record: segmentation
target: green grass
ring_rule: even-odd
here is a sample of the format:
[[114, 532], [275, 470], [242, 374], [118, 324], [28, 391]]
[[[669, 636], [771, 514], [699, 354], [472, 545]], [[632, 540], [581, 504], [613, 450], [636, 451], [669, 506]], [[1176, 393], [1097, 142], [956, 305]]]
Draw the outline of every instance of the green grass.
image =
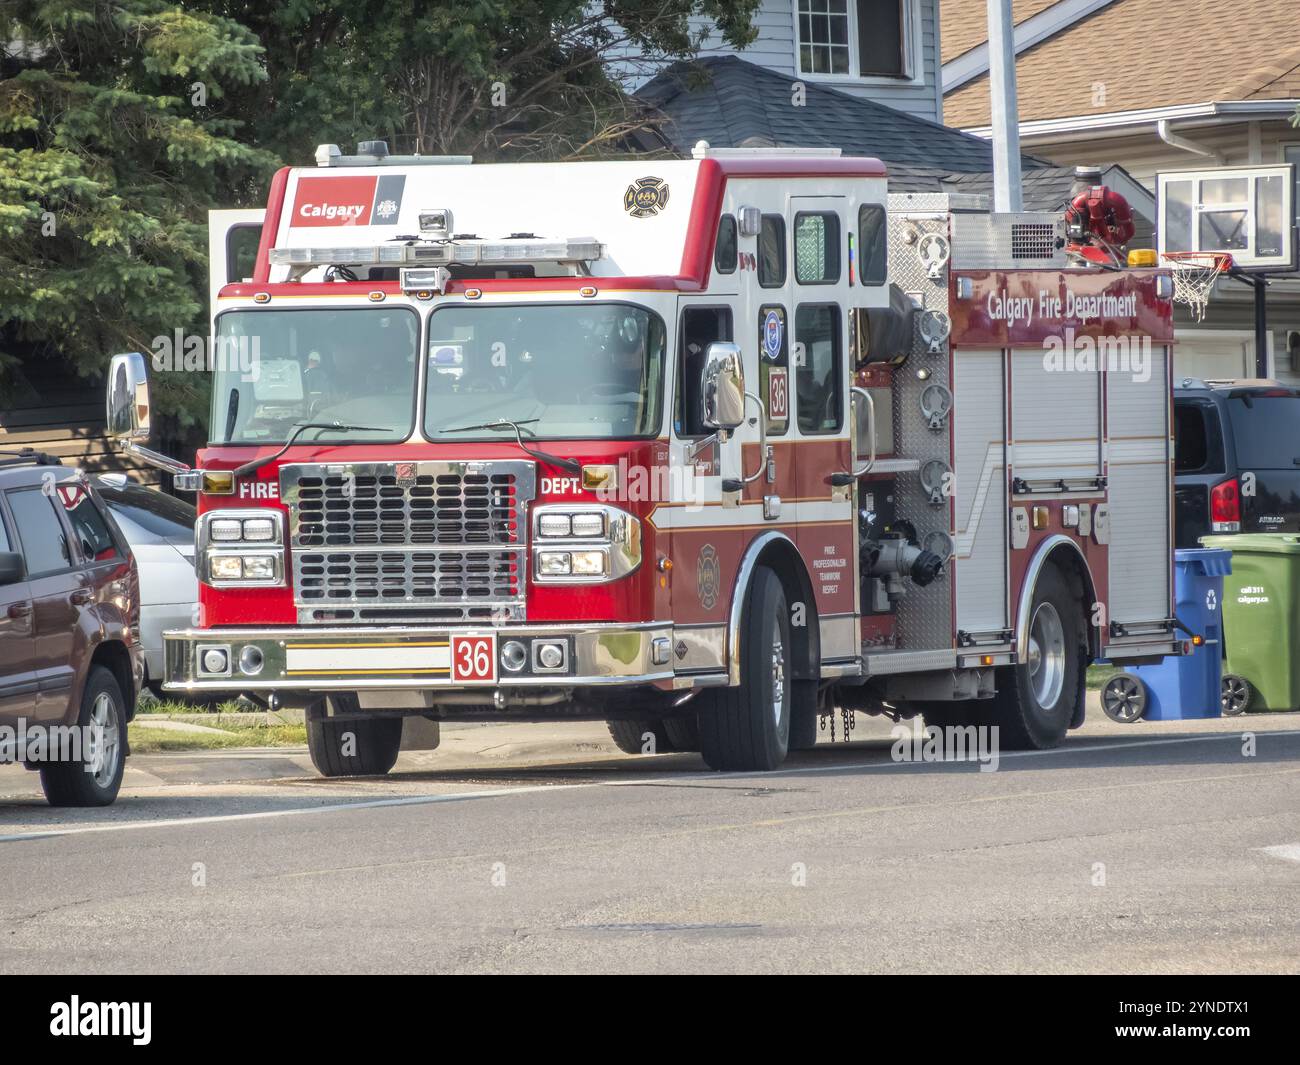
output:
[[1092, 665], [1087, 670], [1086, 682], [1088, 690], [1100, 690], [1111, 677], [1124, 671], [1112, 665]]
[[306, 745], [306, 731], [303, 725], [280, 725], [270, 726], [255, 724], [244, 726], [224, 727], [221, 733], [196, 733], [151, 727], [137, 718], [128, 728], [132, 754], [151, 753], [166, 751], [202, 750], [251, 747], [302, 746]]
[[233, 700], [225, 701], [218, 705], [208, 705], [192, 704], [176, 699], [158, 700], [149, 693], [137, 701], [137, 715], [162, 714], [238, 713], [247, 710], [248, 704]]

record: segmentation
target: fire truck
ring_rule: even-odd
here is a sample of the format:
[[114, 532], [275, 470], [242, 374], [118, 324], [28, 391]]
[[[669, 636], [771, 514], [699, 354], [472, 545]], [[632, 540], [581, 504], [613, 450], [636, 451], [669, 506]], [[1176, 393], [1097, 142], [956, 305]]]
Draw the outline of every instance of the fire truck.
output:
[[269, 706], [304, 708], [314, 764], [327, 776], [387, 772], [402, 748], [433, 745], [439, 721], [604, 719], [624, 750], [697, 750], [714, 769], [767, 770], [815, 742], [828, 713], [854, 711], [998, 728], [1004, 747], [1049, 748], [1082, 723], [1087, 664], [1151, 660], [1181, 649], [1171, 592], [1170, 274], [1103, 242], [1082, 214], [999, 214], [971, 195], [890, 194], [883, 164], [822, 149], [696, 149], [690, 159], [482, 165], [463, 157], [390, 156], [382, 142], [365, 142], [352, 157], [323, 145], [313, 166], [279, 170], [265, 211], [212, 213], [211, 438], [192, 468], [149, 450], [148, 358], [139, 352], [113, 357], [107, 408], [114, 438], [197, 493], [198, 624], [165, 635], [166, 689], [176, 693], [243, 692]]

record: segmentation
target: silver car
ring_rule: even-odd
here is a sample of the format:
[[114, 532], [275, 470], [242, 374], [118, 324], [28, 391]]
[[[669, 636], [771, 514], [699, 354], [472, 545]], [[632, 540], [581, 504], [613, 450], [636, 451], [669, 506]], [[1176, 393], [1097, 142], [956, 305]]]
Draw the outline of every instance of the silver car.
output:
[[137, 559], [141, 597], [140, 622], [146, 685], [156, 696], [163, 697], [161, 685], [163, 674], [163, 631], [193, 626], [198, 595], [198, 584], [194, 566], [194, 528], [197, 513], [191, 505], [157, 490], [137, 484], [121, 474], [104, 474], [97, 478], [96, 487]]

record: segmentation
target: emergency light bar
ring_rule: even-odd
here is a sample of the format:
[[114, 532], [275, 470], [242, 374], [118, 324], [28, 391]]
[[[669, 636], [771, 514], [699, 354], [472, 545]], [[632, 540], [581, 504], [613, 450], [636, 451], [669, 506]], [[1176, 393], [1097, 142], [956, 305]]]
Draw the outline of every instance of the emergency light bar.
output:
[[397, 244], [345, 247], [292, 247], [270, 249], [269, 264], [283, 266], [311, 266], [381, 264], [434, 266], [457, 264], [464, 265], [539, 262], [586, 262], [604, 259], [606, 247], [592, 237], [557, 240], [506, 239], [495, 241], [470, 240], [455, 242]]

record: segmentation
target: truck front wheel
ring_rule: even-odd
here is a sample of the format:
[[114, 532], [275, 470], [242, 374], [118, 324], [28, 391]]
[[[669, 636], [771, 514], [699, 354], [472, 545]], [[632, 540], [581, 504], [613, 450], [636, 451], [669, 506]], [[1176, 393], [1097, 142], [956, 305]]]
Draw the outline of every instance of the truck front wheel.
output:
[[[380, 717], [372, 718], [350, 717], [338, 718], [327, 716], [324, 700], [308, 707], [306, 713], [306, 729], [310, 757], [318, 772], [325, 777], [380, 775], [388, 773], [395, 763], [400, 749], [403, 723], [399, 717]], [[347, 713], [359, 709], [354, 695], [330, 696], [338, 710]]]
[[1082, 672], [1085, 667], [1086, 641], [1082, 608], [1059, 569], [1048, 564], [1039, 576], [1030, 608], [1028, 641], [1024, 662], [998, 670], [996, 694], [990, 705], [992, 723], [1000, 728], [1000, 746], [1009, 749], [1047, 749], [1060, 744], [1075, 717], [1076, 702], [1083, 698]]
[[793, 688], [790, 620], [781, 580], [768, 568], [756, 569], [748, 594], [741, 634], [741, 684], [734, 688], [709, 689], [701, 693], [698, 721], [702, 756], [708, 765], [717, 770], [772, 770], [781, 765], [789, 750]]

